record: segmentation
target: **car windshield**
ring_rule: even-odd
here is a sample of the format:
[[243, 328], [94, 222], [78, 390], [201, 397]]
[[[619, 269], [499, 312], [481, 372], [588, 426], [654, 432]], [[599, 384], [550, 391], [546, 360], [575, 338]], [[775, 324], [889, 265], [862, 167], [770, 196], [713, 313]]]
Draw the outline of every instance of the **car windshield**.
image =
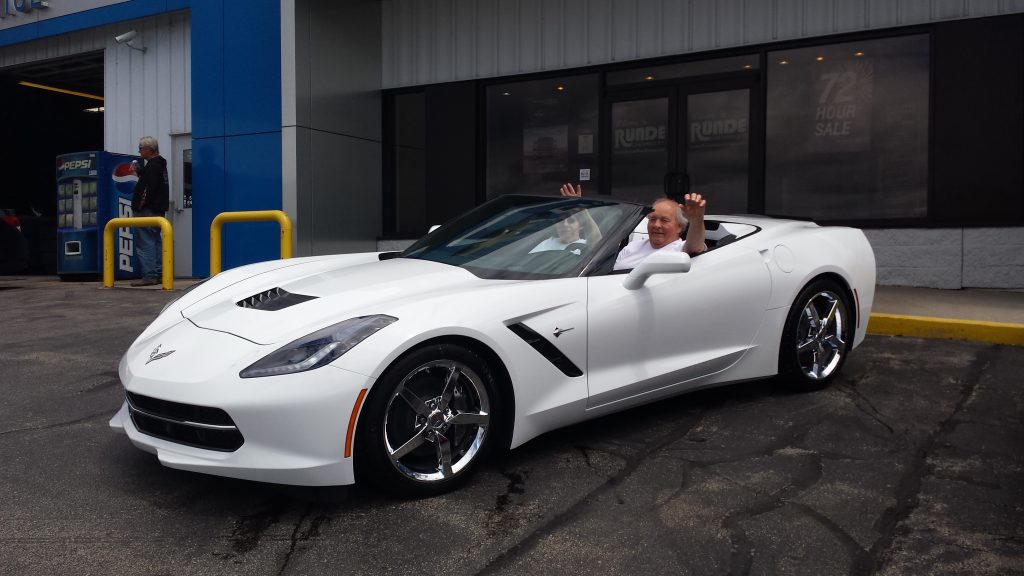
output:
[[562, 278], [578, 275], [607, 242], [614, 232], [638, 217], [644, 207], [633, 204], [577, 198], [516, 196], [508, 195], [495, 199], [450, 222], [418, 241], [402, 253], [401, 257], [429, 260], [461, 267], [482, 278], [521, 279]]

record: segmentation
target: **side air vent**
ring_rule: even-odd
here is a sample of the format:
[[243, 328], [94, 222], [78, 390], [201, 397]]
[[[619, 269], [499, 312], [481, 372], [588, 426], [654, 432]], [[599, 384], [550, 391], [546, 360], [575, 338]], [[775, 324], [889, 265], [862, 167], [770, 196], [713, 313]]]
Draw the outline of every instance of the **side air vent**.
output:
[[577, 377], [582, 375], [582, 371], [552, 343], [533, 330], [521, 323], [517, 323], [508, 326], [509, 329], [536, 350], [563, 373], [568, 376], [573, 377]]
[[290, 293], [280, 288], [274, 288], [254, 295], [237, 302], [238, 307], [269, 311], [277, 311], [310, 300], [317, 298], [312, 296]]

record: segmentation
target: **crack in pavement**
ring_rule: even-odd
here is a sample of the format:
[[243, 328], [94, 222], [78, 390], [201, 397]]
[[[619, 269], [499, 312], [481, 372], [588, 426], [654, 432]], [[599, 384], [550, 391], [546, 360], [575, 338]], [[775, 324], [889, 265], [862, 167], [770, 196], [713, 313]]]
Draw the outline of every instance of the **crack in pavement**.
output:
[[582, 455], [585, 463], [587, 467], [592, 469], [596, 471], [596, 469], [593, 465], [590, 458], [588, 451], [588, 447], [581, 445], [574, 445], [573, 447], [577, 449]]
[[699, 449], [689, 448], [676, 448], [664, 450], [665, 455], [678, 458], [682, 461], [701, 467], [732, 463], [760, 457], [770, 457], [780, 450], [792, 447], [811, 453], [819, 452], [801, 448], [798, 445], [811, 430], [836, 412], [839, 408], [831, 408], [826, 411], [818, 418], [812, 422], [807, 423], [801, 428], [793, 431], [788, 434], [779, 436], [768, 442], [748, 451], [736, 452], [726, 457], [716, 459], [700, 460], [693, 460], [678, 452], [688, 453], [692, 452], [715, 451], [716, 447]]
[[232, 548], [237, 556], [245, 554], [255, 549], [259, 544], [264, 534], [270, 527], [279, 522], [281, 516], [288, 511], [290, 502], [286, 499], [275, 495], [267, 501], [263, 509], [253, 514], [241, 516], [236, 522], [235, 526], [229, 538]]
[[278, 576], [283, 575], [288, 566], [295, 551], [299, 540], [299, 535], [300, 529], [305, 520], [312, 511], [312, 504], [307, 504], [303, 512], [295, 524], [294, 528], [290, 536], [290, 546], [287, 552], [280, 568], [278, 572]]
[[496, 497], [494, 508], [488, 513], [486, 521], [486, 532], [489, 537], [493, 537], [499, 534], [501, 530], [501, 526], [508, 517], [508, 507], [511, 501], [512, 495], [525, 493], [523, 475], [516, 472], [512, 472], [501, 470], [500, 472], [508, 481], [505, 492]]
[[556, 531], [574, 518], [595, 498], [607, 492], [616, 490], [618, 486], [644, 463], [650, 455], [657, 453], [665, 447], [685, 436], [699, 421], [704, 412], [704, 409], [691, 415], [659, 438], [649, 443], [638, 453], [626, 459], [623, 468], [577, 500], [567, 508], [554, 516], [522, 539], [487, 562], [476, 574], [483, 575], [494, 572], [509, 565], [514, 559], [530, 551], [541, 542], [545, 536]]
[[973, 360], [960, 387], [960, 396], [953, 408], [947, 416], [914, 452], [914, 456], [897, 486], [895, 494], [896, 505], [886, 510], [876, 524], [876, 531], [881, 535], [870, 550], [872, 565], [860, 571], [852, 572], [853, 576], [869, 575], [882, 570], [891, 560], [892, 549], [900, 524], [909, 517], [920, 504], [920, 491], [924, 479], [929, 473], [928, 458], [941, 438], [952, 432], [956, 425], [956, 417], [974, 393], [984, 373], [991, 364], [991, 359], [996, 347], [990, 346], [979, 351]]
[[115, 387], [121, 384], [119, 376], [116, 371], [108, 371], [106, 372], [98, 373], [82, 379], [83, 380], [99, 377], [105, 379], [97, 383], [76, 392], [79, 394], [86, 394], [93, 393]]
[[27, 432], [41, 431], [68, 426], [72, 426], [78, 424], [102, 417], [110, 417], [114, 412], [109, 410], [102, 412], [96, 413], [72, 420], [64, 421], [56, 423], [37, 426], [32, 426], [0, 431], [0, 436], [18, 433]]
[[[896, 435], [896, 431], [883, 417], [883, 415], [871, 401], [858, 390], [852, 386], [858, 381], [855, 378], [851, 383], [837, 382], [834, 389], [847, 393], [858, 410], [886, 428], [891, 434]], [[900, 435], [905, 437], [905, 434]]]
[[[748, 575], [754, 560], [754, 547], [742, 526], [743, 522], [779, 508], [791, 502], [791, 499], [816, 484], [823, 477], [822, 456], [818, 452], [807, 451], [806, 455], [809, 462], [802, 466], [802, 473], [798, 473], [789, 484], [770, 494], [764, 499], [735, 512], [726, 515], [720, 525], [729, 535], [728, 539], [732, 543], [729, 574], [733, 576]], [[798, 446], [810, 431], [820, 423], [816, 420], [805, 425], [802, 429], [796, 430], [770, 445], [769, 449], [760, 451], [759, 456], [768, 457], [783, 448]], [[740, 456], [712, 464], [704, 462], [692, 464], [697, 468], [708, 468], [721, 464], [747, 460], [750, 456]], [[743, 488], [758, 493], [746, 486], [738, 483], [722, 473], [710, 470], [714, 474], [736, 483]], [[853, 539], [849, 535], [843, 532], [845, 538]]]
[[928, 466], [928, 472], [925, 476], [941, 480], [960, 483], [975, 487], [996, 490], [1005, 490], [1004, 486], [998, 483], [981, 481], [964, 475], [956, 474], [945, 474], [940, 472], [936, 472], [936, 466]]

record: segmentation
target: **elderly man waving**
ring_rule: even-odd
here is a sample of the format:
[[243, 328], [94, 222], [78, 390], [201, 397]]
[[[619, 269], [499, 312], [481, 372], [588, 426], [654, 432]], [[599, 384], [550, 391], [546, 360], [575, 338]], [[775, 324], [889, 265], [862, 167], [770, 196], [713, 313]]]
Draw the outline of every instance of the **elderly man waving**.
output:
[[[661, 250], [676, 251], [683, 251], [692, 256], [706, 251], [704, 219], [706, 202], [699, 193], [685, 194], [682, 204], [668, 198], [657, 199], [652, 205], [652, 211], [648, 215], [647, 227], [649, 239], [637, 239], [620, 250], [614, 266], [615, 270], [631, 269], [650, 255]], [[582, 185], [563, 184], [560, 191], [563, 196], [582, 196]], [[686, 230], [684, 243], [681, 234]]]

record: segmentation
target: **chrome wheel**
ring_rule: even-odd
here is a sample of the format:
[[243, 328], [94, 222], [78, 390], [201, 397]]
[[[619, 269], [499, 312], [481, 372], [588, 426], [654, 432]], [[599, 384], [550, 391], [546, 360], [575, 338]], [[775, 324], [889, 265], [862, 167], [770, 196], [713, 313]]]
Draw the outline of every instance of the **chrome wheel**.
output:
[[812, 294], [801, 311], [795, 332], [796, 340], [796, 358], [801, 372], [808, 378], [815, 380], [822, 380], [831, 376], [839, 368], [847, 348], [845, 339], [847, 318], [847, 311], [841, 296], [829, 290], [822, 290]]
[[413, 369], [400, 381], [391, 394], [384, 411], [383, 434], [384, 447], [391, 463], [405, 478], [428, 483], [448, 480], [459, 474], [478, 456], [489, 431], [490, 419], [490, 400], [487, 389], [478, 373], [465, 363], [448, 359], [439, 359], [424, 363]]

